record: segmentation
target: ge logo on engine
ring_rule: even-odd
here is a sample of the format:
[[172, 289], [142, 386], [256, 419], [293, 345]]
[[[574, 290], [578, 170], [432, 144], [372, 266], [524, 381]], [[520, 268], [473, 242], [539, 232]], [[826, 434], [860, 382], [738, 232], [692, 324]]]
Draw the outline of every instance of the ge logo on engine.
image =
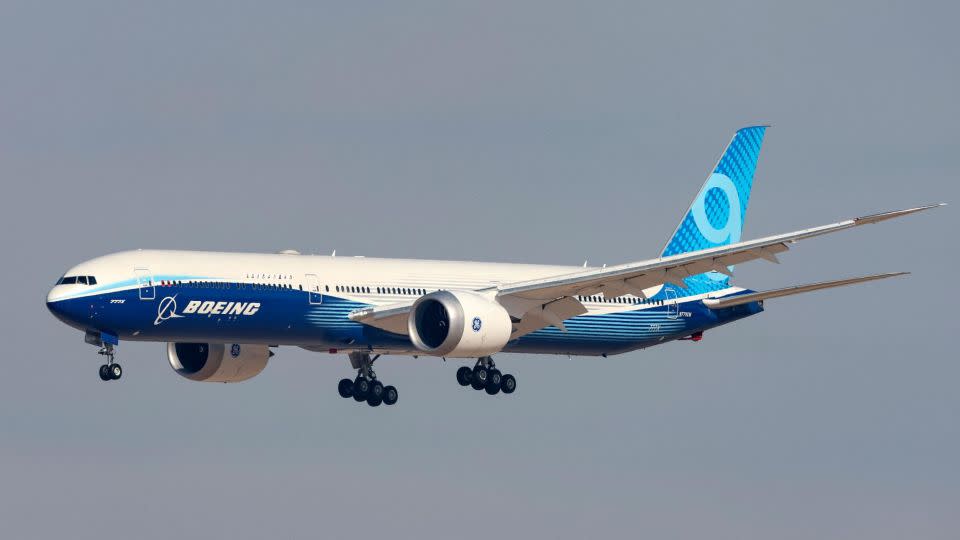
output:
[[482, 326], [482, 322], [480, 318], [478, 317], [474, 317], [472, 323], [472, 328], [474, 332], [478, 332], [480, 331]]
[[231, 356], [235, 358], [239, 357], [241, 350], [241, 346], [238, 344], [233, 344], [231, 347], [230, 352]]

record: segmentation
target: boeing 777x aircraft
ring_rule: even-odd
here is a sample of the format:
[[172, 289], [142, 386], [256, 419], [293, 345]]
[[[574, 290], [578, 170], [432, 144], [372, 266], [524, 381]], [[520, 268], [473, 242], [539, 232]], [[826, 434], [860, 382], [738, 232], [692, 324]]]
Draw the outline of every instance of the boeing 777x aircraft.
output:
[[292, 251], [270, 254], [145, 250], [128, 251], [95, 258], [70, 268], [47, 295], [47, 307], [61, 321], [85, 333], [85, 342], [97, 346], [107, 362], [99, 368], [102, 381], [120, 379], [123, 370], [113, 357], [120, 340], [167, 342], [167, 359], [176, 373], [193, 381], [240, 382], [261, 373], [280, 344], [348, 355], [357, 377], [339, 381], [340, 395], [374, 406], [397, 403], [397, 389], [380, 383], [371, 366], [383, 354], [477, 359], [473, 367], [461, 366], [456, 373], [459, 384], [492, 394], [515, 392], [516, 379], [497, 370], [492, 354], [513, 352], [537, 354], [608, 356], [682, 339], [699, 341], [705, 331], [762, 312], [767, 299], [901, 275], [888, 273], [758, 292], [730, 285], [733, 265], [759, 259], [778, 263], [778, 255], [800, 240], [874, 223], [941, 206], [931, 205], [871, 215], [749, 241], [740, 240], [765, 125], [739, 129], [658, 257], [603, 268], [443, 261], [307, 256]]

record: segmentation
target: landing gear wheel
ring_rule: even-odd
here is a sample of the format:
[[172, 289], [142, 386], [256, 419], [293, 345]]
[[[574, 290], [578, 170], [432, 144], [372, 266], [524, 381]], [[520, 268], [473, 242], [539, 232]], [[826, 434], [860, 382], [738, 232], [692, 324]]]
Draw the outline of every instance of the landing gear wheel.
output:
[[99, 367], [99, 375], [102, 381], [108, 381], [112, 379], [109, 372], [109, 365], [104, 364]]
[[468, 366], [461, 366], [457, 371], [456, 375], [458, 383], [462, 386], [467, 386], [471, 385], [472, 371]]
[[398, 398], [398, 392], [394, 386], [386, 386], [383, 391], [383, 403], [386, 405], [393, 405], [397, 402]]
[[370, 387], [370, 382], [363, 378], [358, 378], [353, 384], [353, 398], [358, 402], [364, 401], [369, 393]]
[[510, 394], [514, 392], [516, 388], [516, 381], [513, 375], [508, 374], [502, 376], [500, 384], [500, 388], [502, 392], [506, 394]]
[[488, 380], [486, 385], [485, 390], [488, 395], [494, 395], [500, 392], [501, 388], [502, 377], [500, 372], [496, 369], [490, 369], [488, 375]]
[[354, 384], [352, 380], [344, 378], [339, 381], [338, 388], [339, 395], [343, 398], [348, 398], [352, 397], [353, 393], [353, 388]]
[[377, 407], [383, 402], [382, 397], [374, 395], [373, 393], [368, 395], [367, 400], [368, 405], [372, 407]]
[[122, 376], [123, 371], [121, 365], [115, 363], [110, 365], [108, 370], [111, 380], [119, 380]]
[[370, 383], [370, 386], [368, 394], [368, 398], [375, 398], [382, 401], [384, 386], [379, 381], [375, 380]]
[[481, 390], [485, 388], [489, 378], [489, 371], [484, 366], [478, 366], [474, 368], [471, 379], [472, 387], [476, 390]]

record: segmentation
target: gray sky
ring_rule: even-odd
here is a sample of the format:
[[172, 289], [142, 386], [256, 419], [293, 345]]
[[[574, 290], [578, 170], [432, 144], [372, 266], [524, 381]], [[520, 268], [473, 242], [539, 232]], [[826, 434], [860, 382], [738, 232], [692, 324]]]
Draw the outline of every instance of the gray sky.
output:
[[881, 271], [912, 270], [908, 278], [770, 302], [766, 313], [689, 341], [603, 360], [501, 355], [497, 365], [518, 377], [517, 394], [492, 398], [456, 386], [454, 362], [386, 357], [377, 374], [400, 389], [399, 406], [374, 410], [337, 397], [336, 380], [351, 373], [345, 358], [283, 348], [262, 376], [241, 385], [204, 385], [179, 378], [167, 367], [161, 344], [122, 344], [123, 382], [101, 384], [96, 351], [46, 312], [42, 298], [64, 268], [95, 255], [136, 247], [308, 252], [575, 264], [624, 262], [656, 255], [734, 130], [752, 122], [772, 122], [760, 160], [744, 237], [787, 231], [874, 211], [938, 201], [959, 202], [956, 171], [960, 117], [956, 2], [819, 2], [475, 2], [30, 2], [0, 1], [0, 168], [0, 227], [8, 277], [0, 323], [8, 353], [0, 385], [0, 531], [8, 538], [341, 537], [359, 532], [402, 538], [488, 538], [492, 535], [573, 538], [644, 534], [656, 538], [954, 538], [960, 526], [960, 449], [955, 272], [960, 221], [955, 207], [799, 244], [777, 267], [760, 261], [738, 267], [737, 284], [760, 288]]

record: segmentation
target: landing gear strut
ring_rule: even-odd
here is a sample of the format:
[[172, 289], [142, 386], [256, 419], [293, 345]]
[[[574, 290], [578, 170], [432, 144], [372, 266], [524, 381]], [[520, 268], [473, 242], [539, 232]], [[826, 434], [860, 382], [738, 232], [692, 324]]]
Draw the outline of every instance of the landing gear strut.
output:
[[352, 398], [358, 402], [366, 401], [372, 407], [376, 407], [381, 404], [394, 405], [398, 399], [398, 394], [396, 388], [392, 386], [384, 386], [377, 378], [371, 366], [380, 355], [375, 356], [371, 358], [370, 354], [365, 352], [350, 352], [349, 356], [352, 367], [358, 371], [356, 379], [341, 379], [338, 385], [338, 392], [342, 398]]
[[98, 353], [100, 355], [106, 357], [107, 362], [99, 367], [99, 375], [102, 381], [119, 380], [122, 376], [123, 371], [120, 364], [114, 362], [114, 358], [115, 354], [113, 345], [108, 343], [104, 343]]
[[503, 374], [497, 369], [492, 357], [486, 356], [478, 359], [475, 365], [472, 369], [466, 366], [460, 367], [457, 372], [457, 381], [462, 386], [470, 386], [476, 390], [485, 390], [488, 395], [494, 395], [500, 392], [507, 394], [513, 393], [516, 388], [516, 379], [511, 374]]

